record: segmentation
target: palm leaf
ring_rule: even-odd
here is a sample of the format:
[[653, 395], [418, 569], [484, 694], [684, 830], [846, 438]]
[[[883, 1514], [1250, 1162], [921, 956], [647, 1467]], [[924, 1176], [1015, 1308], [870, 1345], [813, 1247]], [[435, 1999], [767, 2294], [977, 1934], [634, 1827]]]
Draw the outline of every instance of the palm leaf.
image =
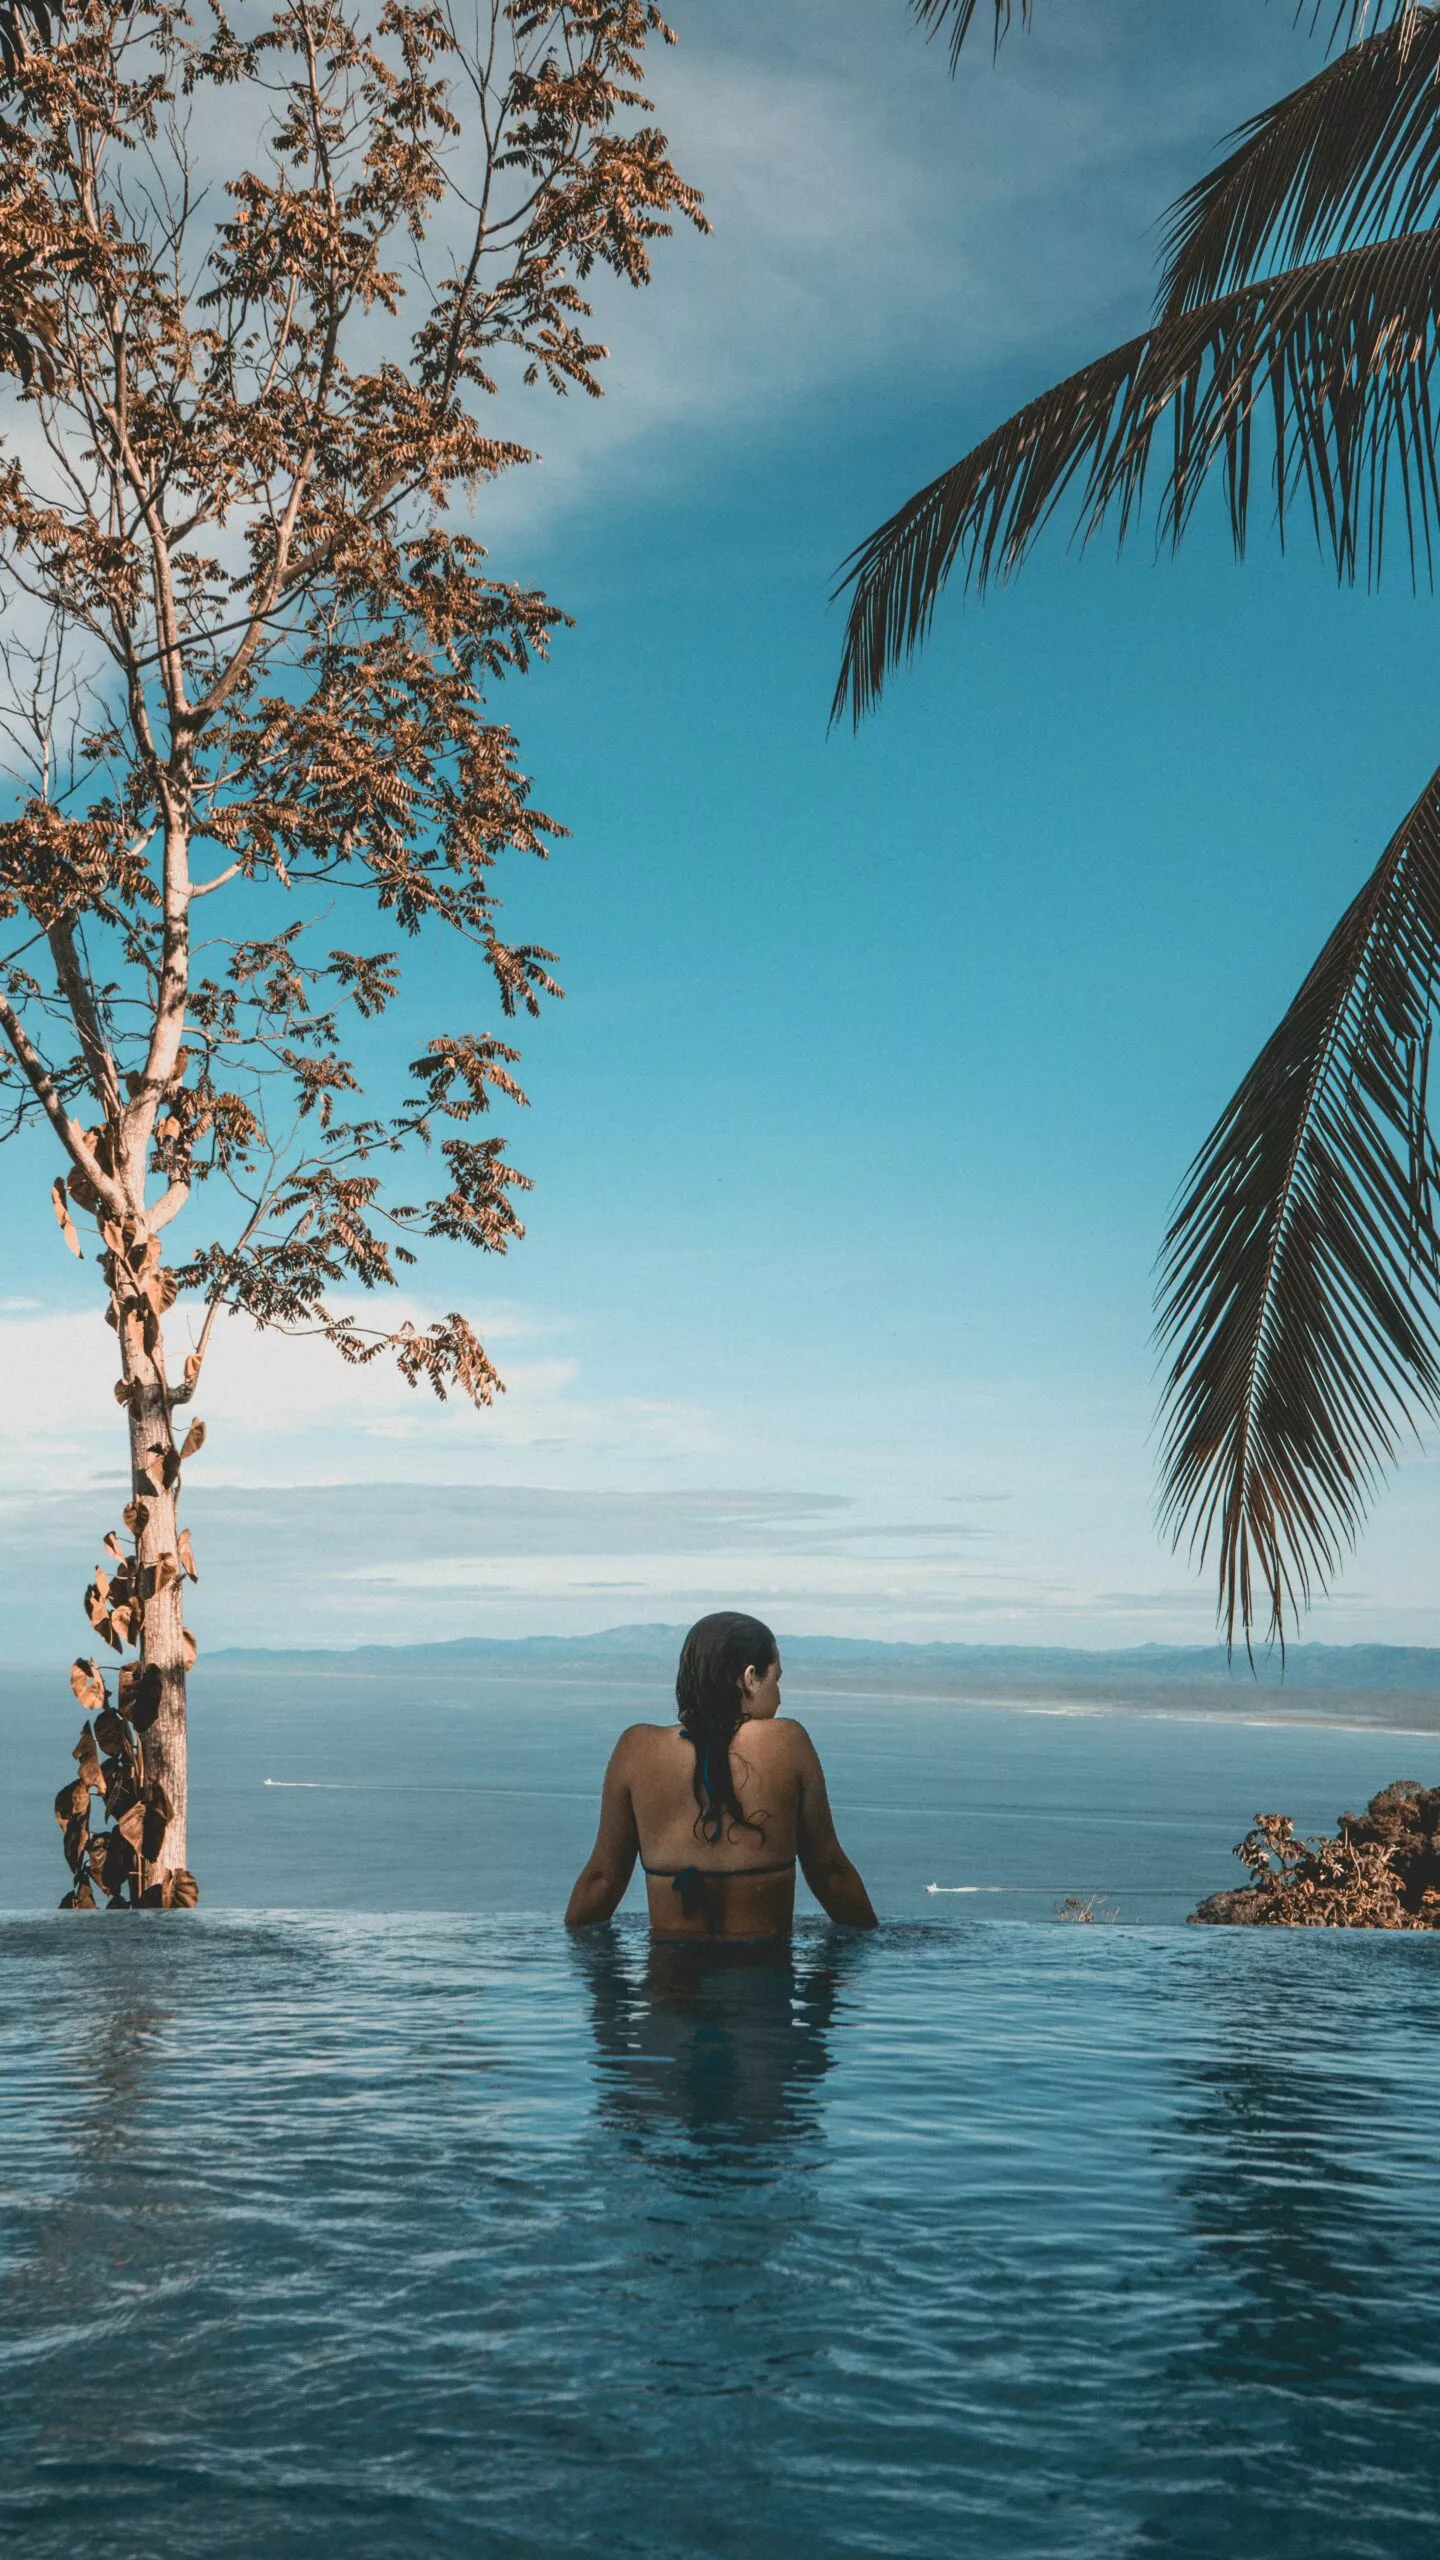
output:
[[1262, 1594], [1271, 1636], [1283, 1639], [1286, 1616], [1326, 1584], [1354, 1538], [1374, 1489], [1395, 1455], [1399, 1431], [1440, 1399], [1440, 1242], [1433, 1213], [1438, 1166], [1425, 1107], [1432, 1024], [1440, 983], [1440, 772], [1416, 802], [1201, 1150], [1163, 1248], [1160, 1331], [1174, 1355], [1166, 1386], [1162, 1494], [1165, 1524], [1203, 1558], [1218, 1549], [1221, 1623], [1231, 1643], [1239, 1622], [1248, 1644]]
[[1321, 30], [1329, 19], [1327, 42], [1350, 44], [1391, 23], [1404, 31], [1422, 15], [1427, 0], [1296, 0], [1294, 13], [1297, 23], [1308, 17], [1313, 28]]
[[1179, 200], [1168, 219], [1159, 308], [1169, 312], [1202, 304], [1252, 278], [1261, 267], [1285, 267], [1357, 238], [1423, 228], [1433, 217], [1440, 179], [1440, 11], [1426, 5], [1413, 20], [1400, 19], [1328, 64], [1312, 79], [1241, 129], [1234, 152]]
[[1196, 310], [1164, 314], [1152, 327], [1031, 402], [901, 508], [847, 560], [840, 590], [854, 589], [832, 718], [849, 709], [856, 722], [879, 699], [887, 673], [927, 635], [939, 595], [957, 561], [977, 589], [1016, 572], [1065, 493], [1078, 482], [1078, 527], [1085, 540], [1112, 514], [1122, 541], [1139, 517], [1157, 435], [1169, 424], [1168, 472], [1157, 515], [1162, 539], [1179, 541], [1211, 471], [1220, 471], [1237, 551], [1246, 545], [1259, 439], [1265, 444], [1280, 538], [1299, 503], [1345, 576], [1381, 574], [1390, 501], [1399, 496], [1412, 572], [1429, 565], [1440, 494], [1430, 383], [1440, 349], [1440, 228], [1361, 246], [1237, 289]]
[[[957, 66], [961, 52], [974, 20], [979, 0], [911, 0], [913, 15], [932, 35], [948, 28], [948, 50], [952, 72]], [[993, 41], [998, 48], [1014, 17], [1016, 0], [993, 0]], [[1017, 0], [1022, 23], [1029, 23], [1033, 0]]]
[[[1308, 15], [1313, 26], [1321, 26], [1329, 18], [1329, 43], [1349, 42], [1389, 23], [1403, 29], [1422, 14], [1423, 0], [1296, 0], [1295, 17], [1301, 21]], [[980, 0], [910, 0], [914, 16], [933, 36], [948, 28], [948, 47], [951, 69], [955, 69], [978, 10], [985, 14]], [[1018, 13], [1022, 23], [1029, 24], [1034, 0], [993, 0], [993, 40], [997, 48]]]

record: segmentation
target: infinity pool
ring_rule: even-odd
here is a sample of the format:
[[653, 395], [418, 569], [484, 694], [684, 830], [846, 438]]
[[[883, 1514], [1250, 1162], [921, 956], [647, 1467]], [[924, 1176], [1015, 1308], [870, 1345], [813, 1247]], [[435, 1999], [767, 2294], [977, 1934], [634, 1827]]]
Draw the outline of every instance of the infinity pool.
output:
[[200, 1915], [190, 1921], [15, 1919], [0, 1926], [0, 2548], [22, 2560], [100, 2551], [110, 2560], [560, 2560], [560, 2554], [904, 2560], [1362, 2560], [1431, 2560], [1439, 2533], [1440, 1943], [1426, 1939], [993, 1923], [889, 1924], [867, 1941], [808, 1925], [785, 1959], [655, 1959], [634, 1922], [571, 1943], [549, 1918]]

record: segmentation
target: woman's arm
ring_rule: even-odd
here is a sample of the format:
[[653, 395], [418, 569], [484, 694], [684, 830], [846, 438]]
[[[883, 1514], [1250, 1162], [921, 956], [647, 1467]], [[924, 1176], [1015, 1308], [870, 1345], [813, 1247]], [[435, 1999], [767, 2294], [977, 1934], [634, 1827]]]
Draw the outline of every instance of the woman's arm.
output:
[[813, 1743], [802, 1725], [792, 1724], [800, 1759], [797, 1840], [799, 1860], [808, 1887], [832, 1920], [866, 1930], [878, 1926], [877, 1917], [860, 1875], [841, 1848], [834, 1826], [823, 1771]]
[[610, 1919], [622, 1898], [631, 1878], [639, 1844], [629, 1779], [631, 1732], [622, 1735], [612, 1754], [603, 1784], [599, 1825], [595, 1845], [576, 1882], [565, 1913], [565, 1925], [571, 1929]]

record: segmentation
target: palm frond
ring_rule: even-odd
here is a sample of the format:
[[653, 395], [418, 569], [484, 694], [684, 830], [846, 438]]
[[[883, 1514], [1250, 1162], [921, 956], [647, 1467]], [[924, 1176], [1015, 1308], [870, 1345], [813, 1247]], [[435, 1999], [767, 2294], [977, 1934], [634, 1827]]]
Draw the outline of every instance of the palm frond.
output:
[[[932, 35], [948, 28], [948, 53], [952, 72], [957, 66], [962, 49], [973, 24], [979, 0], [911, 0], [912, 11], [919, 23]], [[993, 40], [997, 49], [1015, 17], [1017, 4], [1022, 23], [1029, 23], [1034, 0], [993, 0]]]
[[1269, 444], [1269, 479], [1282, 541], [1293, 508], [1303, 506], [1343, 577], [1380, 576], [1390, 502], [1401, 499], [1411, 572], [1430, 571], [1432, 539], [1440, 516], [1440, 474], [1430, 388], [1440, 346], [1440, 227], [1342, 252], [1279, 276], [1262, 278], [1193, 311], [1174, 313], [1031, 402], [908, 502], [849, 556], [837, 594], [854, 588], [832, 716], [859, 719], [879, 699], [888, 671], [913, 653], [928, 632], [939, 595], [958, 560], [976, 589], [1014, 574], [1071, 484], [1079, 483], [1079, 531], [1086, 540], [1112, 514], [1122, 541], [1138, 520], [1157, 436], [1168, 421], [1170, 466], [1157, 514], [1161, 539], [1178, 542], [1212, 470], [1220, 473], [1237, 551], [1246, 545], [1259, 437]]
[[1250, 279], [1263, 267], [1289, 266], [1338, 245], [1426, 226], [1440, 198], [1440, 9], [1429, 4], [1327, 63], [1315, 77], [1241, 128], [1235, 150], [1178, 201], [1168, 218], [1158, 308], [1162, 313], [1195, 307]]
[[1287, 1616], [1327, 1583], [1353, 1539], [1403, 1429], [1440, 1400], [1440, 1243], [1434, 1216], [1438, 1165], [1426, 1111], [1431, 1029], [1440, 983], [1440, 772], [1413, 806], [1195, 1160], [1162, 1253], [1160, 1336], [1174, 1354], [1166, 1386], [1162, 1492], [1164, 1523], [1202, 1559], [1218, 1549], [1221, 1620], [1229, 1643], [1240, 1627], [1248, 1646], [1263, 1602], [1269, 1637], [1283, 1639]]
[[1322, 29], [1328, 17], [1330, 22], [1327, 41], [1332, 45], [1351, 44], [1388, 25], [1394, 25], [1404, 30], [1421, 16], [1428, 0], [1296, 0], [1295, 15], [1297, 21], [1303, 21], [1308, 15], [1313, 29]]
[[[1422, 14], [1426, 0], [1295, 0], [1296, 20], [1308, 18], [1317, 30], [1329, 19], [1329, 44], [1348, 44], [1387, 25], [1403, 31]], [[951, 70], [955, 68], [978, 11], [983, 15], [982, 0], [910, 0], [914, 16], [933, 36], [948, 28], [948, 48]], [[1017, 14], [1024, 25], [1031, 20], [1033, 0], [993, 0], [993, 40], [997, 49]]]

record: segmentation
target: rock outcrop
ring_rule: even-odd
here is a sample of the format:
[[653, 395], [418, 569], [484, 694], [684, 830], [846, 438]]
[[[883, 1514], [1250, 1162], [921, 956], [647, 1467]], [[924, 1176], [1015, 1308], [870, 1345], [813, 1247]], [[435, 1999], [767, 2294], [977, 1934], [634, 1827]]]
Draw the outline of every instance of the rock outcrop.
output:
[[1334, 1836], [1298, 1839], [1288, 1816], [1261, 1814], [1235, 1852], [1252, 1875], [1250, 1885], [1210, 1895], [1190, 1916], [1193, 1923], [1211, 1925], [1278, 1925], [1440, 1930], [1440, 1788], [1425, 1788], [1418, 1780], [1398, 1780], [1372, 1798], [1363, 1814], [1342, 1813]]

